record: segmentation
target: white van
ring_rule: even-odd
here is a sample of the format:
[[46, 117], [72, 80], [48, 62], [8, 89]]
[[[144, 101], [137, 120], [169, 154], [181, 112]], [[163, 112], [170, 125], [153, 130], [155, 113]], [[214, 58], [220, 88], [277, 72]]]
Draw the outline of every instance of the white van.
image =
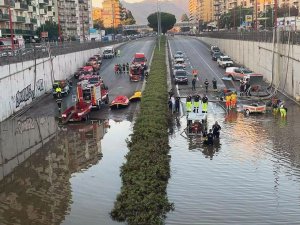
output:
[[103, 52], [103, 58], [105, 59], [109, 58], [113, 58], [115, 55], [115, 51], [114, 47], [105, 47], [105, 48]]

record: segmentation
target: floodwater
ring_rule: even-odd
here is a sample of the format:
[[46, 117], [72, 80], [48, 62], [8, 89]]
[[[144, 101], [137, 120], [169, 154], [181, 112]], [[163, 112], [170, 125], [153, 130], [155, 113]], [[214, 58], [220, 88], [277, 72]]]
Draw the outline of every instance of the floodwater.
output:
[[228, 114], [224, 113], [217, 105], [210, 103], [208, 120], [209, 126], [213, 125], [214, 121], [218, 121], [222, 128], [220, 143], [213, 147], [202, 146], [200, 140], [187, 138], [181, 134], [186, 124], [185, 117], [180, 118], [177, 122], [173, 133], [170, 138], [172, 160], [171, 165], [172, 174], [168, 187], [169, 200], [175, 204], [175, 211], [169, 213], [166, 221], [167, 225], [182, 224], [186, 225], [199, 224], [283, 224], [300, 224], [300, 129], [299, 106], [289, 106], [287, 119], [276, 117], [270, 113], [263, 115], [251, 115], [247, 117], [240, 113], [232, 112]]
[[124, 157], [127, 152], [126, 139], [131, 131], [131, 121], [116, 122], [112, 120], [96, 121], [89, 123], [74, 124], [62, 127], [58, 127], [56, 119], [52, 117], [34, 118], [29, 117], [16, 120], [8, 120], [0, 124], [1, 131], [0, 148], [1, 157], [0, 172], [0, 225], [20, 224], [29, 225], [84, 224], [121, 224], [111, 220], [109, 213], [113, 207], [116, 196], [120, 191], [121, 181], [119, 174], [120, 167], [124, 161]]
[[[170, 138], [171, 169], [172, 173], [167, 190], [170, 202], [174, 202], [175, 210], [167, 215], [166, 225], [214, 224], [300, 224], [300, 121], [299, 117], [300, 107], [288, 106], [288, 119], [282, 119], [271, 114], [246, 116], [235, 112], [227, 114], [216, 104], [210, 102], [208, 122], [210, 126], [217, 120], [222, 126], [221, 140], [216, 146], [208, 148], [202, 145], [200, 139], [190, 139], [182, 134], [186, 124], [185, 117], [178, 118]], [[20, 224], [25, 225], [107, 225], [125, 224], [112, 221], [109, 215], [121, 186], [120, 167], [128, 150], [125, 142], [132, 130], [132, 122], [128, 121], [101, 120], [90, 123], [84, 123], [59, 126], [54, 117], [26, 117], [0, 122], [0, 225]]]

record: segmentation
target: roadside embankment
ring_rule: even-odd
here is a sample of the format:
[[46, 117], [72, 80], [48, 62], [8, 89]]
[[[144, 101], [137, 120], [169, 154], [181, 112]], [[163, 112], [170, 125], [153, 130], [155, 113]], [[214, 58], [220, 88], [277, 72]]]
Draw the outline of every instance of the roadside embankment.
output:
[[[77, 68], [81, 67], [92, 55], [102, 52], [103, 47], [101, 48], [91, 49], [83, 51], [60, 55], [28, 61], [6, 65], [0, 67], [0, 90], [3, 90], [0, 96], [1, 107], [0, 110], [0, 122], [22, 109], [39, 97], [50, 91], [54, 80], [61, 80], [70, 78]], [[115, 48], [122, 44], [116, 44]]]
[[206, 37], [199, 37], [200, 40], [209, 45], [218, 45], [223, 52], [231, 57], [236, 63], [247, 67], [257, 73], [263, 74], [266, 81], [273, 84], [277, 88], [284, 93], [286, 93], [292, 97], [297, 99], [300, 95], [300, 75], [298, 72], [300, 69], [300, 46], [296, 45], [279, 43], [273, 43], [250, 41], [241, 40], [223, 39]]
[[168, 131], [168, 109], [166, 104], [168, 97], [166, 71], [167, 73], [165, 38], [162, 38], [161, 46], [161, 50], [156, 46], [151, 67], [151, 71], [145, 88], [140, 106], [140, 111], [136, 119], [133, 129], [133, 133], [128, 143], [129, 152], [126, 156], [127, 161], [121, 168], [122, 185], [121, 192], [118, 196], [111, 214], [113, 219], [119, 221], [125, 221], [130, 225], [156, 225], [163, 224], [165, 216], [173, 207], [168, 200], [166, 191], [170, 172], [169, 142]]

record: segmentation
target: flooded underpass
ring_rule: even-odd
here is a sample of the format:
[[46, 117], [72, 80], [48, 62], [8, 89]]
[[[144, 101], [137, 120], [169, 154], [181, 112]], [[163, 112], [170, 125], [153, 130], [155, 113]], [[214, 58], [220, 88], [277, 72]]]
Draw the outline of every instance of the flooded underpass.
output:
[[220, 143], [213, 147], [207, 147], [202, 145], [200, 140], [196, 138], [187, 138], [183, 132], [186, 125], [186, 118], [182, 117], [175, 123], [175, 127], [170, 139], [172, 161], [171, 162], [172, 175], [169, 181], [168, 192], [169, 200], [175, 203], [175, 211], [169, 214], [166, 224], [281, 224], [300, 224], [300, 203], [299, 199], [300, 177], [300, 132], [299, 107], [290, 105], [286, 119], [268, 113], [264, 115], [246, 115], [233, 111], [226, 114], [217, 104], [209, 103], [208, 126], [212, 126], [216, 120], [222, 127]]
[[26, 117], [13, 120], [8, 120], [1, 123], [1, 133], [0, 148], [1, 152], [0, 177], [0, 225], [22, 224], [26, 225], [37, 224], [120, 224], [110, 220], [110, 212], [121, 185], [121, 180], [119, 176], [119, 169], [123, 162], [127, 149], [125, 140], [131, 131], [131, 121], [100, 120], [89, 123], [72, 124], [65, 126], [59, 126], [55, 117], [46, 117], [38, 118]]

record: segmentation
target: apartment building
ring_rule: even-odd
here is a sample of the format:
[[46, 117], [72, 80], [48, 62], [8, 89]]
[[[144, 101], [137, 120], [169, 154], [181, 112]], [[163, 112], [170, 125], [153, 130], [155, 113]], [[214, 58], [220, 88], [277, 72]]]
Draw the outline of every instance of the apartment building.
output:
[[89, 36], [89, 30], [93, 27], [92, 12], [92, 4], [91, 0], [56, 0], [54, 12], [55, 16], [55, 22], [59, 23], [61, 27], [61, 34], [64, 39], [67, 40], [71, 38], [74, 38], [82, 40], [87, 40]]
[[100, 8], [95, 7], [93, 8], [92, 9], [92, 19], [95, 20], [102, 19], [102, 9]]
[[199, 18], [201, 22], [205, 23], [209, 22], [214, 21], [215, 14], [214, 7], [214, 0], [199, 0]]
[[102, 16], [103, 24], [105, 28], [116, 28], [120, 26], [121, 24], [121, 18], [122, 8], [119, 0], [104, 0], [102, 4]]
[[9, 9], [11, 12], [12, 24], [13, 34], [16, 36], [22, 36], [26, 39], [35, 36], [35, 31], [44, 21], [48, 20], [53, 17], [45, 12], [52, 10], [52, 4], [53, 4], [52, 0], [36, 0], [31, 2], [31, 5], [27, 5], [27, 1], [19, 0], [13, 2], [9, 0], [0, 0], [0, 35], [3, 37], [7, 37], [11, 35], [10, 24], [10, 20]]
[[189, 18], [190, 22], [198, 22], [199, 18], [199, 9], [198, 0], [189, 0]]

